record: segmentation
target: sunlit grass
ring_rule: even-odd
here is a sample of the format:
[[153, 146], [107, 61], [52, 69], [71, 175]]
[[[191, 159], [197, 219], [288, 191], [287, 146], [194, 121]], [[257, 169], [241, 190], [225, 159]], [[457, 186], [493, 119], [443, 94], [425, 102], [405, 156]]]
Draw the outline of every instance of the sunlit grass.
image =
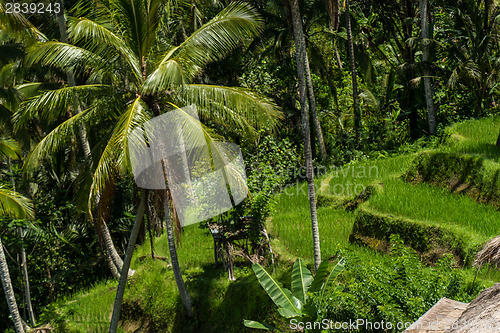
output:
[[478, 154], [486, 158], [496, 162], [500, 162], [500, 148], [496, 147], [496, 143], [500, 129], [500, 116], [487, 118], [470, 120], [455, 124], [449, 129], [451, 136], [446, 145], [442, 146], [442, 150], [458, 153], [463, 153]]
[[384, 181], [384, 189], [378, 194], [371, 197], [368, 203], [370, 207], [381, 212], [423, 221], [430, 224], [454, 227], [472, 232], [475, 237], [483, 241], [500, 233], [500, 213], [493, 207], [475, 202], [473, 199], [467, 196], [451, 194], [447, 190], [431, 186], [426, 184], [412, 185], [398, 179], [388, 179]]
[[[85, 290], [73, 295], [59, 300], [55, 303], [51, 305], [53, 311], [46, 311], [41, 319], [50, 320], [57, 325], [58, 331], [71, 332], [83, 332], [95, 333], [108, 332], [111, 315], [116, 293], [117, 282], [113, 280], [107, 280], [99, 283]], [[124, 332], [120, 327], [118, 332]]]
[[331, 174], [331, 179], [329, 183], [329, 187], [324, 194], [328, 194], [343, 197], [351, 197], [359, 193], [362, 188], [368, 185], [390, 176], [399, 175], [403, 173], [408, 167], [413, 158], [413, 155], [404, 155], [394, 157], [382, 158], [374, 160], [356, 162], [334, 170]]

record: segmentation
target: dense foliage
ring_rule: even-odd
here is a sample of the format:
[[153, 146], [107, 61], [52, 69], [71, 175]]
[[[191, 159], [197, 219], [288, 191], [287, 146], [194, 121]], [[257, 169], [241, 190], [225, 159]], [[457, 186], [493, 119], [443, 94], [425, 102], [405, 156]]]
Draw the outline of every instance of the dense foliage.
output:
[[[499, 31], [500, 4], [491, 0], [327, 0], [258, 0], [254, 1], [200, 0], [175, 1], [151, 0], [79, 0], [57, 1], [59, 12], [51, 1], [25, 0], [24, 4], [44, 4], [42, 12], [0, 0], [0, 245], [6, 252], [3, 274], [12, 280], [11, 301], [0, 300], [0, 331], [12, 328], [12, 299], [16, 301], [24, 321], [30, 322], [26, 293], [30, 293], [35, 315], [53, 301], [118, 274], [134, 222], [142, 193], [147, 197], [147, 208], [137, 243], [153, 242], [172, 224], [178, 242], [183, 232], [173, 207], [164, 205], [170, 194], [140, 189], [132, 178], [132, 164], [128, 150], [131, 133], [150, 119], [184, 106], [195, 105], [201, 119], [186, 118], [193, 128], [201, 124], [206, 142], [227, 141], [240, 145], [245, 165], [249, 196], [238, 206], [212, 221], [229, 225], [237, 224], [241, 216], [252, 216], [248, 240], [253, 244], [268, 243], [261, 231], [276, 213], [277, 195], [288, 186], [299, 186], [308, 179], [310, 208], [300, 219], [315, 219], [317, 199], [311, 192], [315, 182], [308, 175], [361, 160], [411, 152], [464, 138], [448, 126], [466, 119], [494, 117], [499, 111], [500, 62]], [[394, 237], [389, 264], [368, 264], [349, 257], [342, 277], [344, 289], [316, 299], [319, 317], [343, 321], [362, 317], [373, 321], [412, 322], [443, 295], [468, 302], [480, 289], [468, 283], [446, 255], [435, 268], [427, 268]], [[404, 176], [407, 182], [447, 186], [451, 177], [459, 177], [471, 197], [498, 206], [498, 172], [490, 174], [489, 163], [498, 163], [498, 148], [481, 133], [474, 144], [453, 146], [457, 153], [474, 151], [483, 157], [457, 156], [451, 170], [448, 152], [421, 156]], [[318, 196], [318, 209], [329, 209], [336, 203], [361, 199]], [[166, 328], [165, 317], [178, 306], [173, 300], [166, 312], [142, 311]], [[408, 184], [388, 181], [395, 189], [404, 193]], [[297, 229], [293, 237], [304, 239], [311, 232]], [[388, 197], [381, 196], [378, 208], [390, 206]], [[487, 131], [498, 134], [498, 126], [489, 124]], [[160, 277], [148, 275], [154, 288]], [[156, 306], [158, 300], [147, 300], [147, 305]], [[414, 206], [399, 205], [401, 209], [414, 210]], [[126, 313], [137, 304], [127, 303]], [[168, 241], [175, 254], [173, 236]], [[380, 220], [374, 226], [380, 230]]]

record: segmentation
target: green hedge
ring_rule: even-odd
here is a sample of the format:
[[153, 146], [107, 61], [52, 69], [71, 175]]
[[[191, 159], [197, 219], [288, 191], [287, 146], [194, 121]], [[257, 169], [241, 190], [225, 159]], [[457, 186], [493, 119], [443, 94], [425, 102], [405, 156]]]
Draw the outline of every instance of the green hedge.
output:
[[388, 243], [391, 235], [395, 234], [399, 235], [406, 245], [411, 247], [418, 251], [421, 256], [427, 258], [430, 262], [435, 262], [443, 253], [450, 252], [464, 265], [470, 265], [475, 255], [480, 248], [482, 244], [474, 244], [472, 237], [465, 232], [461, 233], [455, 230], [451, 230], [441, 226], [433, 226], [420, 221], [416, 221], [393, 216], [369, 210], [365, 207], [360, 207], [356, 213], [353, 229], [350, 236], [350, 241], [356, 243], [360, 243], [374, 247], [370, 239], [383, 241]]
[[423, 182], [446, 188], [455, 193], [465, 193], [479, 201], [491, 204], [500, 208], [500, 166], [491, 163], [487, 166], [484, 159], [476, 155], [458, 154], [439, 152], [424, 152], [417, 156], [406, 173], [401, 177], [406, 181], [413, 183], [419, 183]]

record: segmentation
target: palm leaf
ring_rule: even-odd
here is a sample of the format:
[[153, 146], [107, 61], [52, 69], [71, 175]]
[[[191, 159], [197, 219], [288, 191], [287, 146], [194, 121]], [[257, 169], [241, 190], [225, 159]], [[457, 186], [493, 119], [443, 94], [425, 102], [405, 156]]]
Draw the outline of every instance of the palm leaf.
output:
[[17, 159], [19, 154], [21, 153], [21, 149], [19, 145], [16, 141], [11, 138], [8, 138], [0, 137], [0, 154], [7, 157], [14, 159]]
[[233, 128], [239, 128], [244, 130], [250, 134], [255, 133], [255, 129], [262, 128], [269, 128], [273, 129], [281, 118], [282, 114], [278, 107], [270, 100], [247, 89], [234, 87], [228, 87], [198, 84], [191, 84], [183, 86], [175, 95], [173, 99], [178, 99], [178, 104], [194, 104], [197, 106], [201, 116], [228, 127]]
[[109, 67], [108, 62], [94, 53], [83, 48], [60, 42], [51, 41], [51, 42], [38, 43], [29, 48], [26, 59], [29, 64], [39, 63], [43, 65], [52, 66], [63, 70], [72, 69], [81, 69], [89, 72], [100, 71], [106, 71]]
[[97, 108], [90, 108], [76, 115], [75, 115], [59, 125], [43, 138], [33, 149], [29, 154], [24, 162], [23, 170], [29, 177], [38, 168], [46, 157], [50, 156], [62, 148], [67, 146], [67, 144], [78, 128], [78, 127], [83, 125], [88, 119], [86, 118], [91, 118], [95, 115]]
[[71, 19], [70, 24], [69, 35], [70, 39], [78, 43], [81, 40], [86, 41], [95, 47], [97, 45], [106, 50], [113, 49], [125, 59], [129, 69], [138, 82], [142, 81], [142, 76], [140, 68], [140, 62], [136, 56], [125, 43], [123, 39], [117, 36], [111, 31], [100, 24], [87, 18], [80, 18], [76, 19]]
[[119, 119], [114, 128], [112, 134], [99, 159], [92, 177], [92, 181], [88, 201], [89, 212], [91, 213], [96, 203], [100, 201], [100, 196], [106, 185], [120, 170], [128, 169], [129, 163], [129, 159], [128, 155], [129, 149], [129, 136], [135, 128], [150, 119], [150, 115], [145, 104], [139, 96], [131, 103]]
[[192, 77], [189, 68], [191, 68], [195, 65], [181, 58], [170, 58], [164, 62], [151, 74], [147, 78], [144, 83], [143, 88], [143, 92], [155, 92], [165, 90], [171, 90], [190, 81]]
[[[232, 3], [207, 23], [198, 29], [181, 44], [165, 52], [155, 69], [145, 82], [144, 88], [145, 92], [157, 92], [171, 89], [170, 83], [176, 82], [173, 78], [182, 78], [187, 82], [193, 79], [207, 63], [220, 60], [241, 44], [249, 41], [259, 34], [263, 27], [263, 22], [254, 8], [247, 3]], [[182, 66], [181, 70], [175, 66]], [[175, 68], [176, 72], [172, 72]]]
[[20, 194], [16, 192], [0, 187], [0, 215], [9, 217], [14, 218], [34, 218], [34, 213], [33, 206], [30, 200], [24, 197]]
[[270, 330], [275, 330], [282, 331], [274, 327], [260, 322], [248, 320], [244, 320], [244, 325], [249, 328], [257, 329]]
[[16, 128], [21, 128], [31, 119], [38, 115], [38, 111], [41, 111], [40, 116], [47, 121], [54, 121], [60, 119], [61, 116], [65, 115], [76, 97], [89, 100], [93, 97], [94, 98], [101, 96], [103, 97], [109, 95], [111, 88], [110, 86], [96, 84], [94, 85], [82, 85], [71, 87], [66, 87], [55, 90], [51, 90], [43, 93], [28, 100], [24, 103], [22, 108], [15, 114], [13, 119], [16, 126]]
[[329, 261], [327, 260], [323, 260], [325, 261], [322, 261], [317, 270], [313, 281], [309, 289], [309, 292], [316, 292], [320, 291], [324, 283], [325, 278], [328, 272]]
[[283, 314], [288, 318], [300, 315], [300, 309], [302, 305], [298, 299], [294, 297], [290, 291], [284, 287], [277, 281], [259, 264], [253, 264], [252, 267], [254, 271], [259, 282], [269, 296], [273, 301], [280, 309], [284, 309]]
[[137, 59], [143, 59], [149, 50], [146, 49], [146, 45], [148, 26], [145, 6], [142, 0], [114, 0], [110, 2], [111, 8], [117, 15], [118, 22], [123, 30], [124, 37], [127, 44], [135, 55]]
[[343, 271], [345, 264], [345, 260], [342, 258], [337, 264], [327, 278], [321, 289], [321, 295], [323, 295], [327, 287], [334, 282], [338, 275]]
[[293, 266], [292, 277], [292, 291], [294, 296], [298, 299], [304, 304], [306, 303], [306, 298], [307, 292], [313, 281], [313, 278], [311, 273], [307, 268], [302, 260], [303, 259], [298, 258], [295, 262]]

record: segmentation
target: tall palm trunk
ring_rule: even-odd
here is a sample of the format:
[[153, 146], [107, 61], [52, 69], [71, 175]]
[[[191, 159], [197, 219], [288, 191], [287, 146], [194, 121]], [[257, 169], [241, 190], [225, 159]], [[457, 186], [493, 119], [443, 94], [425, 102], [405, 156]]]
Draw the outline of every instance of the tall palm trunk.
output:
[[[330, 27], [332, 31], [336, 31], [338, 29], [339, 25], [339, 19], [340, 7], [339, 0], [330, 0], [332, 1], [328, 1], [328, 8], [330, 16]], [[342, 67], [342, 63], [335, 40], [334, 39], [333, 45], [333, 49], [335, 54], [335, 58], [337, 63], [338, 68], [342, 70], [343, 66]]]
[[428, 116], [429, 134], [434, 136], [436, 133], [436, 116], [433, 99], [433, 95], [431, 83], [430, 62], [430, 47], [429, 42], [430, 38], [429, 23], [429, 17], [428, 0], [420, 0], [421, 29], [422, 39], [422, 48], [423, 70], [423, 79], [426, 103]]
[[[21, 268], [23, 277], [24, 287], [26, 306], [30, 322], [34, 327], [35, 321], [33, 309], [31, 300], [31, 296], [27, 266], [26, 257], [26, 253], [24, 243], [24, 232], [22, 228], [18, 226], [18, 234], [21, 242], [20, 250]], [[12, 169], [11, 158], [8, 158], [8, 168], [11, 175], [10, 180], [12, 189], [15, 191], [16, 189], [16, 185]]]
[[[57, 14], [58, 26], [60, 34], [60, 41], [64, 43], [68, 43], [68, 38], [66, 28], [66, 19], [64, 13], [64, 1], [60, 0], [61, 7], [61, 11]], [[79, 127], [79, 135], [80, 139], [83, 149], [85, 157], [88, 158], [91, 156], [91, 151], [89, 143], [87, 138], [87, 134], [85, 129], [81, 124]], [[70, 69], [67, 73], [68, 87], [76, 87], [76, 82], [74, 74]], [[81, 107], [78, 101], [77, 96], [73, 100], [73, 109], [76, 114], [81, 113]]]
[[312, 228], [314, 255], [315, 271], [319, 266], [321, 259], [319, 232], [316, 207], [316, 201], [314, 181], [314, 175], [312, 159], [311, 142], [310, 135], [309, 114], [307, 108], [306, 64], [306, 51], [302, 26], [302, 22], [299, 9], [298, 0], [290, 0], [291, 13], [292, 17], [294, 41], [295, 42], [297, 63], [297, 73], [299, 81], [300, 104], [302, 119], [302, 127], [304, 139], [304, 154], [306, 166], [306, 176], [308, 187]]
[[352, 32], [350, 15], [350, 11], [349, 0], [345, 0], [345, 4], [346, 28], [347, 32], [348, 46], [350, 61], [352, 81], [353, 103], [353, 116], [355, 136], [356, 143], [359, 143], [361, 127], [361, 111], [359, 103], [358, 88], [356, 67], [355, 60]]
[[317, 137], [320, 150], [321, 159], [324, 160], [327, 156], [326, 149], [323, 137], [321, 126], [318, 115], [316, 103], [315, 96], [313, 88], [311, 73], [308, 59], [306, 51], [305, 56], [305, 63], [306, 77], [307, 87], [309, 99], [309, 104], [314, 124], [316, 137]]
[[[104, 239], [104, 243], [106, 248], [107, 255], [110, 257], [112, 262], [115, 266], [117, 270], [117, 271], [121, 273], [123, 266], [123, 261], [116, 250], [116, 249], [112, 240], [109, 230], [105, 221], [103, 219], [101, 226], [102, 235]], [[129, 269], [128, 272], [128, 276], [130, 277], [135, 274], [135, 270]]]
[[21, 242], [21, 249], [20, 254], [21, 260], [21, 264], [23, 276], [25, 295], [26, 302], [26, 306], [28, 313], [29, 320], [31, 325], [35, 326], [35, 322], [34, 313], [31, 300], [31, 296], [29, 280], [28, 272], [27, 268], [26, 253], [24, 245], [24, 231], [19, 226], [18, 231]]
[[169, 203], [171, 199], [169, 190], [167, 182], [167, 174], [165, 162], [162, 158], [161, 164], [162, 162], [163, 173], [165, 180], [165, 184], [167, 185], [165, 203], [165, 210], [164, 210], [166, 225], [169, 250], [174, 277], [179, 291], [180, 297], [183, 303], [187, 314], [190, 318], [192, 315], [192, 301], [190, 297], [182, 277], [175, 244], [175, 239], [173, 230], [172, 221], [170, 221], [170, 207]]
[[116, 333], [118, 327], [118, 323], [120, 316], [122, 303], [128, 275], [123, 273], [129, 271], [130, 264], [135, 246], [138, 234], [142, 223], [146, 205], [146, 192], [144, 191], [141, 197], [141, 199], [129, 240], [125, 256], [123, 262], [123, 268], [120, 273], [120, 279], [115, 300], [110, 326], [109, 333]]
[[9, 310], [14, 322], [16, 333], [24, 333], [25, 331], [24, 327], [15, 298], [14, 292], [11, 281], [8, 267], [5, 255], [3, 249], [3, 244], [0, 238], [0, 276], [5, 294]]

